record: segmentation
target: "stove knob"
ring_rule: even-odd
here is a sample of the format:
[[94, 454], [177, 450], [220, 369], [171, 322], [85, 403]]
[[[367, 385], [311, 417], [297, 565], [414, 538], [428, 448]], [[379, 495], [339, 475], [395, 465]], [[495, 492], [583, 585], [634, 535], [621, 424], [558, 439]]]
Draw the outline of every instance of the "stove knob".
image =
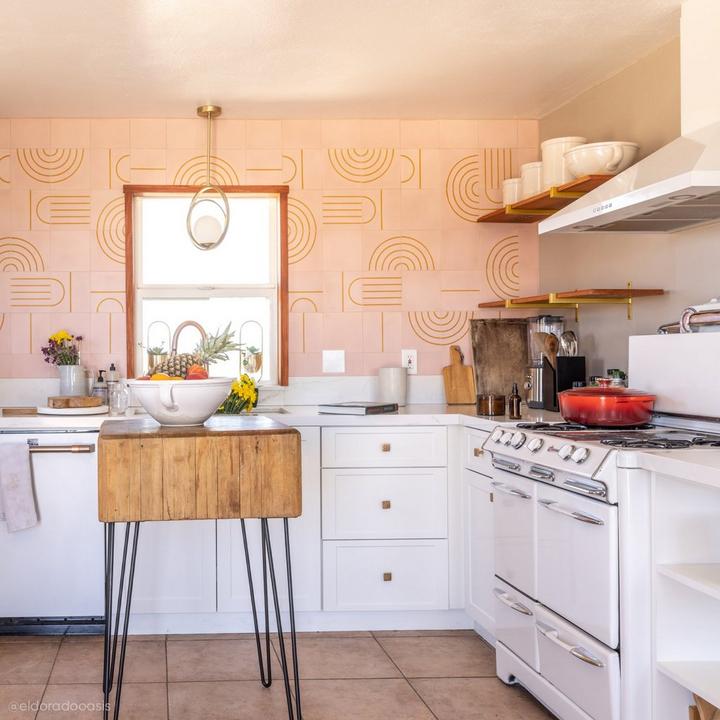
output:
[[507, 446], [510, 445], [513, 436], [511, 432], [506, 432], [502, 435], [501, 442], [502, 444]]
[[571, 458], [575, 463], [580, 464], [584, 462], [588, 457], [590, 452], [587, 448], [581, 447], [578, 448], [572, 453]]
[[561, 459], [566, 461], [571, 458], [575, 449], [574, 445], [568, 444], [564, 444], [566, 445], [561, 446], [558, 452], [558, 454]]
[[526, 435], [522, 432], [517, 431], [513, 434], [511, 440], [511, 446], [516, 449], [518, 449], [524, 444], [526, 439]]
[[529, 450], [533, 453], [537, 453], [544, 445], [544, 440], [540, 438], [534, 438], [529, 441], [527, 446]]
[[503, 430], [499, 428], [496, 428], [491, 435], [490, 438], [493, 442], [498, 443], [502, 437], [503, 435]]

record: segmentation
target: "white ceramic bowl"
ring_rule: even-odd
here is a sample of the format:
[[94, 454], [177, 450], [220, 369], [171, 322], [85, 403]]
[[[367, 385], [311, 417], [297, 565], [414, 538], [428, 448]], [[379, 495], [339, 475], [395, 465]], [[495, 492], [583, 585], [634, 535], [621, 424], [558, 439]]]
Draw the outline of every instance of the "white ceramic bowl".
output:
[[218, 408], [229, 394], [233, 378], [210, 378], [205, 380], [159, 381], [131, 379], [127, 381], [135, 397], [142, 405], [149, 415], [162, 425], [191, 426], [202, 425]]
[[615, 174], [621, 172], [634, 163], [638, 153], [639, 145], [631, 142], [609, 141], [581, 145], [567, 151], [564, 156], [567, 168], [575, 178], [595, 174]]

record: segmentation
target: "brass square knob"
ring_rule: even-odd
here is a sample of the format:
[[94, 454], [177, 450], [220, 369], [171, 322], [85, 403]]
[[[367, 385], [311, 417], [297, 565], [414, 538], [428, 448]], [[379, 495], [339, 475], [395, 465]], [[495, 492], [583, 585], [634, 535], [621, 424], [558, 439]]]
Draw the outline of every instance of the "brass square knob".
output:
[[386, 510], [391, 508], [391, 501], [389, 500], [383, 500], [381, 504], [382, 509], [384, 509]]
[[475, 457], [479, 457], [483, 455], [484, 453], [482, 449], [477, 447], [475, 448], [474, 449], [474, 455]]
[[383, 581], [387, 582], [392, 581], [392, 573], [390, 572], [385, 572], [383, 575]]
[[381, 448], [382, 450], [382, 452], [390, 452], [391, 448], [391, 444], [389, 443], [383, 443]]

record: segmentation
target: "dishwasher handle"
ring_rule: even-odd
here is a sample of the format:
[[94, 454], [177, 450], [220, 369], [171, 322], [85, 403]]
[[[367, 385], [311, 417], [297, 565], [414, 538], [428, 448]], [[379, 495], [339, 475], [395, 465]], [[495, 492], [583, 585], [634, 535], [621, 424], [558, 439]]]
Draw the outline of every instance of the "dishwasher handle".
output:
[[30, 454], [70, 453], [79, 454], [85, 454], [94, 453], [96, 449], [96, 445], [92, 443], [84, 444], [60, 445], [39, 445], [37, 440], [27, 440]]

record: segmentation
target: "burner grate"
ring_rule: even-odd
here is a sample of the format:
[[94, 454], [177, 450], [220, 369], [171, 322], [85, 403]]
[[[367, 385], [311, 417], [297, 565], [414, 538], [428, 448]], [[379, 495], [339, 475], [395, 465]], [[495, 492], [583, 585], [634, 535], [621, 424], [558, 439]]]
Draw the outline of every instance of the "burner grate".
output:
[[654, 437], [650, 436], [646, 438], [633, 438], [625, 437], [609, 438], [601, 440], [601, 444], [608, 446], [629, 449], [660, 449], [664, 450], [683, 449], [694, 447], [720, 447], [720, 438], [716, 437], [702, 436], [697, 436], [686, 439], [681, 439], [658, 436]]

